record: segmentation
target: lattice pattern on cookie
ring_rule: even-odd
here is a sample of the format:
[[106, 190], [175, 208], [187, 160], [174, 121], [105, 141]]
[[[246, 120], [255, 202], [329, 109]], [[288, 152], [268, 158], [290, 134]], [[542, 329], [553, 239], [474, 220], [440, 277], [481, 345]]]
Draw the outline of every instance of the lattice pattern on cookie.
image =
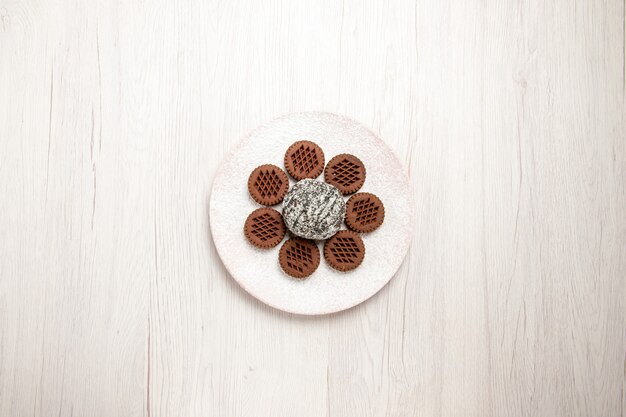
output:
[[284, 237], [286, 230], [281, 213], [271, 208], [265, 207], [253, 211], [248, 217], [244, 225], [244, 233], [249, 242], [255, 246], [264, 249], [268, 249], [273, 247], [280, 243]]
[[286, 263], [288, 267], [298, 271], [303, 274], [304, 270], [314, 263], [314, 259], [312, 250], [309, 246], [298, 241], [297, 240], [294, 244], [287, 248], [285, 253], [286, 257]]
[[252, 227], [250, 233], [263, 242], [276, 238], [284, 234], [282, 225], [279, 219], [272, 217], [269, 213], [264, 213], [259, 216], [252, 219]]
[[279, 193], [283, 184], [283, 182], [279, 176], [274, 170], [270, 168], [271, 169], [264, 169], [260, 170], [259, 174], [254, 184], [255, 187], [259, 193], [262, 198], [274, 197], [278, 196]]
[[384, 222], [385, 210], [383, 203], [376, 195], [369, 193], [357, 193], [348, 200], [346, 207], [346, 225], [352, 230], [361, 233], [369, 233], [376, 229]]
[[326, 182], [338, 188], [344, 195], [351, 194], [359, 190], [364, 184], [366, 176], [366, 171], [363, 162], [355, 156], [350, 154], [340, 154], [332, 158], [326, 167], [324, 176]]
[[360, 166], [352, 162], [347, 159], [344, 159], [332, 167], [333, 171], [333, 181], [345, 187], [348, 187], [354, 184], [361, 179], [360, 176]]
[[382, 208], [374, 201], [368, 197], [368, 198], [361, 200], [355, 202], [352, 210], [356, 216], [354, 221], [358, 223], [363, 226], [366, 226], [377, 221], [378, 212]]
[[316, 149], [312, 147], [305, 143], [303, 143], [291, 154], [291, 158], [294, 169], [295, 169], [305, 176], [310, 174], [313, 170], [319, 167], [320, 163], [317, 153]]
[[345, 272], [355, 269], [363, 262], [365, 255], [365, 248], [364, 243], [360, 236], [353, 231], [345, 230], [341, 230], [326, 242], [324, 246], [324, 256], [328, 264], [333, 268], [340, 271]]
[[338, 237], [333, 240], [332, 244], [329, 249], [334, 257], [336, 262], [340, 264], [353, 264], [360, 260], [360, 254], [361, 250], [357, 244], [351, 237], [346, 238]]

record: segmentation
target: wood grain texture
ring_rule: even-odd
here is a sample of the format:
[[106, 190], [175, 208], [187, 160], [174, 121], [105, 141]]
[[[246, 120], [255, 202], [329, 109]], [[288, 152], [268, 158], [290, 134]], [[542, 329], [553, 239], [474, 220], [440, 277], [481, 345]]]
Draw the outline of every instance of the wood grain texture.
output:
[[[623, 1], [570, 0], [442, 1], [144, 1], [0, 0], [0, 416], [626, 416], [626, 160], [625, 13]], [[281, 313], [263, 305], [241, 291], [221, 266], [209, 235], [208, 201], [212, 179], [221, 159], [249, 129], [282, 113], [317, 109], [345, 114], [371, 127], [398, 153], [410, 174], [417, 201], [417, 230], [409, 256], [393, 281], [366, 304], [330, 317], [304, 318]]]

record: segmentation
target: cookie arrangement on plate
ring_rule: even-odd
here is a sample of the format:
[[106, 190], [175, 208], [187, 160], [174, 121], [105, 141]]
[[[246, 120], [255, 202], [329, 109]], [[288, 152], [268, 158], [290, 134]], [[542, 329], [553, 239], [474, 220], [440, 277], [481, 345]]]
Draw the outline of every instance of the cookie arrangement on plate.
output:
[[[276, 247], [289, 232], [289, 238], [281, 247], [279, 253], [279, 264], [285, 273], [296, 279], [304, 279], [311, 275], [319, 266], [321, 255], [316, 241], [324, 239], [323, 254], [326, 261], [332, 268], [342, 272], [350, 271], [361, 265], [365, 256], [365, 245], [359, 233], [368, 233], [377, 229], [384, 221], [385, 210], [382, 201], [372, 193], [358, 192], [365, 183], [366, 171], [363, 162], [354, 155], [342, 154], [333, 157], [326, 165], [323, 150], [315, 143], [303, 140], [293, 143], [285, 152], [284, 165], [287, 172], [272, 164], [262, 165], [253, 170], [248, 179], [248, 191], [254, 200], [265, 207], [254, 210], [245, 221], [244, 234], [252, 245], [264, 249]], [[270, 207], [283, 202], [282, 213]], [[297, 181], [289, 190], [288, 174]], [[324, 182], [315, 179], [324, 173]], [[349, 229], [340, 230], [344, 222]], [[346, 203], [343, 196], [352, 195]]]

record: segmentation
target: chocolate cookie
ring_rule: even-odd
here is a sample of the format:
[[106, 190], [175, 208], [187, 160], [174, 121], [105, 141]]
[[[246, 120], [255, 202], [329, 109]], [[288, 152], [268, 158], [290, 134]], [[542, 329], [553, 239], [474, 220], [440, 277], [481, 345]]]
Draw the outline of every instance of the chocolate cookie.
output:
[[344, 195], [351, 194], [357, 191], [363, 186], [366, 176], [366, 170], [362, 161], [354, 155], [346, 154], [341, 154], [332, 158], [326, 166], [324, 175], [325, 181], [339, 189]]
[[282, 201], [289, 188], [289, 181], [285, 172], [277, 166], [269, 164], [265, 164], [258, 167], [251, 173], [248, 182], [248, 189], [251, 196], [257, 203], [269, 206], [276, 205]]
[[362, 233], [370, 232], [376, 229], [383, 223], [385, 214], [384, 206], [380, 199], [371, 193], [357, 193], [348, 200], [346, 207], [346, 223], [348, 227], [354, 231]]
[[267, 249], [274, 247], [280, 243], [286, 234], [286, 229], [281, 213], [271, 208], [265, 207], [254, 210], [247, 218], [244, 227], [244, 233], [249, 242], [253, 245], [260, 248]]
[[299, 238], [291, 238], [282, 245], [279, 254], [279, 263], [284, 272], [293, 277], [299, 279], [305, 278], [312, 274], [317, 268], [320, 262], [320, 252], [315, 242]]
[[360, 236], [355, 232], [348, 230], [341, 230], [324, 243], [324, 256], [328, 264], [333, 268], [340, 271], [349, 271], [358, 267], [363, 261], [365, 254], [365, 249], [364, 244]]
[[325, 160], [323, 151], [318, 145], [310, 141], [303, 140], [296, 142], [289, 147], [285, 154], [284, 160], [285, 168], [290, 175], [297, 180], [301, 180], [307, 178], [315, 179], [323, 172]]

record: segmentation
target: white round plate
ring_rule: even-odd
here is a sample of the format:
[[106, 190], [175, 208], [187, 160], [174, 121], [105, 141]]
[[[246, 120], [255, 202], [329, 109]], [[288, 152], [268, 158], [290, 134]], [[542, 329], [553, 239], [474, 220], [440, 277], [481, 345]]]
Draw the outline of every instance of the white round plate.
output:
[[[347, 309], [367, 300], [389, 282], [400, 266], [409, 248], [413, 225], [413, 209], [408, 178], [396, 156], [373, 132], [357, 122], [335, 114], [314, 112], [291, 114], [271, 121], [251, 132], [223, 162], [214, 180], [210, 202], [210, 225], [215, 246], [225, 266], [235, 280], [250, 294], [268, 305], [287, 312], [309, 315], [327, 314]], [[242, 230], [247, 216], [259, 206], [249, 195], [247, 187], [248, 178], [253, 169], [262, 164], [273, 164], [283, 168], [285, 151], [293, 142], [304, 139], [311, 140], [322, 148], [327, 163], [333, 156], [342, 153], [354, 154], [364, 162], [367, 175], [361, 192], [369, 192], [378, 196], [385, 206], [385, 221], [375, 232], [361, 235], [367, 251], [363, 263], [353, 271], [341, 273], [328, 266], [323, 256], [323, 242], [317, 242], [322, 257], [318, 269], [306, 280], [297, 280], [286, 275], [279, 266], [278, 255], [282, 243], [270, 250], [256, 249], [246, 239]], [[291, 186], [296, 182], [290, 177]], [[323, 181], [323, 174], [317, 179]]]

